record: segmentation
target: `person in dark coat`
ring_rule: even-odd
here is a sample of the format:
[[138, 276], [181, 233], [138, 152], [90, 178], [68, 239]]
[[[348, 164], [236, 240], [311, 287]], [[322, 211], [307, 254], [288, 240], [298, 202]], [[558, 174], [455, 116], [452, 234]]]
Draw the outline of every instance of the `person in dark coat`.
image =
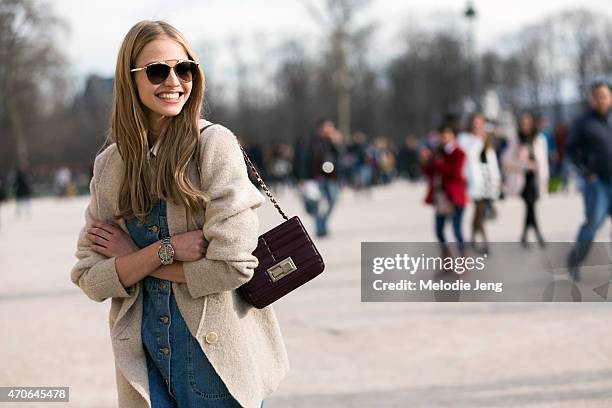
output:
[[353, 139], [351, 145], [347, 147], [347, 152], [353, 156], [353, 160], [351, 172], [353, 180], [353, 185], [356, 190], [362, 190], [366, 189], [369, 191], [371, 186], [373, 173], [372, 168], [374, 157], [374, 148], [368, 143], [366, 134], [362, 132], [355, 132], [353, 135]]
[[419, 160], [418, 141], [414, 135], [410, 135], [405, 138], [403, 147], [400, 150], [398, 156], [398, 171], [401, 176], [407, 178], [409, 181], [414, 182], [418, 180], [420, 175]]
[[588, 255], [592, 243], [597, 232], [603, 224], [608, 215], [612, 215], [612, 124], [610, 120], [610, 113], [612, 109], [612, 86], [606, 82], [596, 82], [591, 87], [590, 105], [592, 109], [576, 120], [571, 130], [566, 148], [567, 154], [576, 167], [579, 174], [585, 182], [583, 193], [586, 219], [580, 228], [576, 240], [576, 244], [568, 256], [568, 264], [570, 277], [574, 280], [579, 280], [579, 269], [581, 264]]
[[13, 187], [16, 199], [16, 216], [19, 217], [25, 213], [29, 218], [31, 215], [31, 205], [30, 201], [32, 193], [32, 189], [31, 184], [32, 184], [30, 172], [25, 164], [19, 164], [15, 173], [15, 178]]
[[[331, 120], [325, 118], [317, 121], [315, 132], [309, 137], [298, 142], [295, 149], [294, 174], [308, 214], [312, 215], [315, 219], [317, 236], [322, 237], [328, 235], [327, 223], [336, 202], [339, 191], [338, 169], [344, 151], [340, 134]], [[326, 204], [325, 209], [321, 209], [322, 202]]]

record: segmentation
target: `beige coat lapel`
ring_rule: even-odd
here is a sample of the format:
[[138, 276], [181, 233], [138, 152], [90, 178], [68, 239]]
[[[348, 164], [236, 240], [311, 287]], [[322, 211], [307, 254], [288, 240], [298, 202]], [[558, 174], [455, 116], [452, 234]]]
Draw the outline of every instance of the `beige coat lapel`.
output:
[[[180, 311], [191, 334], [197, 338], [204, 319], [207, 301], [207, 297], [201, 298], [193, 299], [188, 290], [186, 284], [179, 284], [173, 283], [172, 288]], [[199, 208], [195, 218], [190, 213], [184, 206], [180, 205], [168, 204], [168, 219], [170, 234], [173, 235], [195, 230], [201, 229], [204, 221], [204, 208]], [[201, 188], [196, 166], [192, 164], [188, 168], [188, 176], [195, 187]]]

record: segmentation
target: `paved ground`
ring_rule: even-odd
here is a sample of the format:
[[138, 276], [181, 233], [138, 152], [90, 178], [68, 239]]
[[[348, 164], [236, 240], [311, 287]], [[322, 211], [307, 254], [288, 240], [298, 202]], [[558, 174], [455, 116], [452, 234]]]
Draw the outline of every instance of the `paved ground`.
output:
[[[275, 394], [266, 400], [268, 408], [344, 407], [612, 407], [612, 310], [607, 303], [562, 304], [522, 303], [360, 303], [360, 241], [433, 241], [431, 208], [422, 207], [423, 188], [402, 183], [376, 189], [371, 197], [358, 197], [346, 190], [331, 221], [332, 236], [317, 243], [328, 264], [325, 274], [277, 304], [276, 309], [289, 350], [292, 370]], [[34, 201], [32, 221], [15, 220], [13, 203], [3, 206], [0, 235], [3, 283], [0, 287], [0, 311], [2, 318], [2, 363], [0, 367], [0, 386], [70, 386], [72, 407], [116, 407], [116, 398], [112, 354], [106, 319], [110, 302], [96, 303], [86, 298], [69, 280], [76, 240], [88, 198], [64, 200], [42, 199]], [[582, 218], [582, 203], [577, 195], [562, 195], [543, 200], [539, 209], [543, 230], [550, 241], [571, 241]], [[516, 241], [522, 217], [521, 203], [513, 200], [499, 204], [500, 217], [488, 228], [493, 241]], [[278, 196], [286, 211], [303, 216], [301, 205], [291, 191]], [[262, 232], [280, 221], [270, 204], [260, 211]], [[608, 224], [597, 238], [604, 241], [611, 235]], [[22, 403], [14, 406], [36, 406]]]

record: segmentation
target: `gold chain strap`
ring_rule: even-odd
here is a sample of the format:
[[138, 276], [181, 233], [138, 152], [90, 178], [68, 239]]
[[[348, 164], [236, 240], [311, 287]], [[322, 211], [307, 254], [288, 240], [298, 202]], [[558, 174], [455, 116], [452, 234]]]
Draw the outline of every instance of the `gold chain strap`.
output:
[[245, 161], [250, 167], [253, 172], [256, 176], [257, 180], [261, 187], [265, 192], [268, 197], [280, 214], [286, 221], [288, 218], [280, 207], [280, 206], [262, 179], [259, 173], [253, 164], [242, 146], [236, 136], [236, 140], [242, 151]]
[[[289, 219], [283, 211], [278, 203], [262, 179], [259, 173], [253, 164], [240, 143], [237, 137], [235, 137], [238, 144], [243, 154], [245, 161], [251, 169], [256, 176], [257, 180], [261, 187], [264, 191], [279, 213], [285, 220]], [[198, 172], [198, 176], [201, 177], [201, 172], [199, 164], [199, 160], [196, 160], [197, 168]], [[201, 129], [200, 134], [209, 127], [213, 126], [215, 124], [210, 124]]]

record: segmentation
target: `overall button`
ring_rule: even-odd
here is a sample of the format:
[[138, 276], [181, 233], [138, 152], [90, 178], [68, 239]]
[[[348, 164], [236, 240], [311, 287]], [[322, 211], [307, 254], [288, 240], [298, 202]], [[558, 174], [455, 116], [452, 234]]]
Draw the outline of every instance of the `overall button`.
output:
[[207, 343], [212, 344], [216, 343], [218, 340], [218, 336], [216, 332], [212, 331], [206, 334], [205, 339]]
[[169, 317], [165, 315], [163, 315], [160, 317], [160, 321], [163, 323], [168, 323], [169, 321]]
[[161, 284], [160, 282], [159, 288], [162, 290], [166, 290], [168, 286], [166, 282], [162, 282]]
[[158, 226], [156, 225], [151, 225], [153, 226], [149, 227], [149, 229], [151, 232], [156, 233], [158, 232]]
[[171, 350], [167, 347], [163, 347], [162, 349], [161, 347], [159, 351], [166, 355], [168, 355], [170, 351]]

